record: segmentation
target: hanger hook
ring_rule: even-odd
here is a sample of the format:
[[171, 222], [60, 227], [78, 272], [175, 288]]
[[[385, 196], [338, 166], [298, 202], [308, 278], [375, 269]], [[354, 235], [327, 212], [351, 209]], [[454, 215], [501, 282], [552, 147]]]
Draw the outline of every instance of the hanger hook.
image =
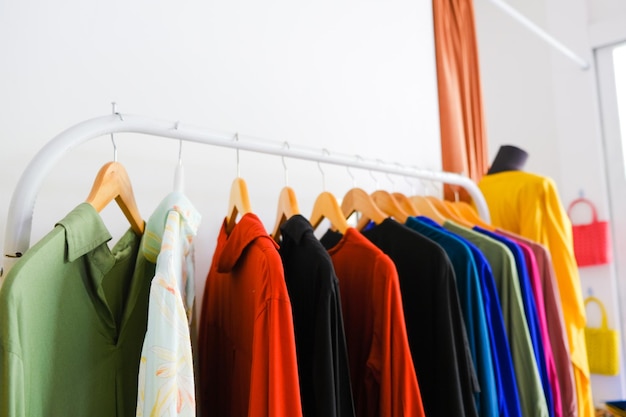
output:
[[[429, 195], [429, 187], [427, 182], [422, 178], [417, 178], [422, 187], [422, 191], [424, 195]], [[415, 165], [413, 165], [410, 167], [416, 170], [419, 170], [419, 167]]]
[[454, 186], [451, 186], [454, 196], [454, 201], [458, 203], [460, 199], [459, 194], [458, 187]]
[[443, 183], [435, 182], [433, 178], [431, 181], [434, 184], [433, 187], [436, 190], [437, 194], [438, 197], [443, 199], [444, 197], [444, 185]]
[[422, 183], [424, 186], [425, 192], [429, 195], [437, 195], [437, 188], [433, 181], [432, 181], [425, 179], [421, 179]]
[[392, 178], [390, 173], [388, 172], [385, 173], [385, 174], [388, 180], [392, 185], [392, 191], [396, 192], [395, 191], [395, 182]]
[[117, 162], [117, 148], [114, 137], [113, 133], [111, 133], [110, 136], [111, 136], [111, 140], [113, 147], [113, 161], [116, 162]]
[[[179, 139], [179, 145], [178, 160], [178, 164], [181, 165], [182, 165], [182, 154], [183, 140], [181, 139]], [[179, 121], [176, 121], [174, 126], [174, 130], [178, 130], [179, 126]]]
[[347, 170], [348, 174], [351, 178], [352, 180], [352, 187], [355, 188], [356, 188], [356, 179], [354, 175], [350, 170], [350, 167], [348, 166], [346, 166], [346, 170]]
[[[288, 186], [288, 170], [285, 161], [285, 156], [283, 155], [282, 154], [281, 158], [284, 169], [285, 186]], [[291, 148], [286, 140], [283, 144], [283, 149], [287, 148], [285, 149], [289, 150]]]
[[[395, 183], [391, 178], [389, 173], [387, 172], [384, 173], [384, 174], [392, 185], [392, 191], [395, 191]], [[381, 159], [377, 159], [375, 160], [377, 165], [384, 165], [384, 161], [381, 160]], [[377, 183], [377, 189], [378, 187], [378, 181]]]
[[[182, 160], [182, 152], [183, 140], [179, 138], [179, 144], [178, 161], [177, 165], [175, 169], [174, 180], [174, 191], [182, 192], [184, 187], [184, 172]], [[174, 129], [178, 131], [179, 123], [178, 120], [175, 124]]]
[[372, 170], [370, 168], [369, 173], [370, 177], [374, 180], [375, 184], [375, 189], [378, 189], [379, 187], [379, 182], [378, 178], [376, 178], [373, 174]]
[[[355, 154], [355, 157], [357, 161], [357, 163], [361, 162], [361, 163], [365, 161], [364, 158], [357, 154]], [[356, 179], [355, 181], [353, 176], [353, 181], [355, 187], [356, 185]], [[371, 172], [370, 170], [370, 174], [371, 176]]]
[[[379, 188], [379, 180], [378, 178], [374, 176], [373, 172], [370, 168], [369, 173], [370, 177], [374, 180], [375, 184], [375, 189], [378, 190]], [[381, 159], [376, 159], [376, 163], [379, 164], [380, 160]]]
[[[402, 176], [410, 187], [410, 195], [415, 195], [414, 190], [414, 186], [413, 182], [410, 181], [410, 178], [407, 174], [403, 175]], [[393, 163], [401, 169], [404, 169], [404, 166], [401, 164], [397, 162]]]
[[[240, 148], [236, 147], [236, 166], [237, 178], [240, 178], [240, 166], [239, 149]], [[233, 141], [237, 142], [239, 141], [239, 137], [238, 132], [236, 132], [233, 138]]]
[[[110, 133], [111, 140], [113, 147], [113, 161], [117, 163], [117, 148], [113, 133]], [[115, 115], [119, 116], [123, 122], [123, 118], [120, 113], [116, 112], [116, 102], [112, 102], [112, 114]]]
[[[325, 174], [324, 171], [322, 169], [320, 160], [319, 159], [317, 163], [318, 165], [318, 169], [320, 170], [322, 177], [323, 189], [325, 192], [326, 188]], [[325, 148], [322, 149], [322, 153], [323, 157], [325, 155], [323, 154], [330, 155], [330, 152]]]

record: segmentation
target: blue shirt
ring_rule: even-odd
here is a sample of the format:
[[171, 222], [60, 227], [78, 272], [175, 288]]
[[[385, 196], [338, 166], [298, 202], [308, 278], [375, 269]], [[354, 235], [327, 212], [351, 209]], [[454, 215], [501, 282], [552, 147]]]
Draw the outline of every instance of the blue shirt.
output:
[[537, 313], [537, 309], [523, 252], [517, 243], [503, 236], [479, 227], [475, 225], [474, 230], [475, 230], [500, 242], [506, 245], [513, 254], [517, 268], [521, 294], [528, 326], [534, 352], [548, 409], [549, 415], [554, 417], [554, 407], [552, 399], [552, 392], [548, 376], [546, 362], [544, 354], [543, 341], [540, 334], [540, 330]]
[[472, 357], [481, 390], [475, 394], [477, 409], [480, 416], [489, 417], [499, 416], [498, 409], [498, 402], [491, 350], [489, 339], [481, 289], [475, 262], [469, 248], [454, 236], [417, 219], [409, 217], [405, 225], [439, 244], [446, 252], [452, 264], [455, 273], [457, 290], [458, 292]]
[[498, 396], [498, 408], [501, 416], [516, 417], [521, 417], [521, 409], [516, 377], [510, 348], [505, 326], [499, 297], [490, 265], [480, 249], [466, 239], [453, 233], [442, 227], [428, 217], [420, 216], [417, 219], [455, 237], [466, 245], [470, 250], [475, 262], [482, 292], [485, 315], [491, 348], [492, 358]]

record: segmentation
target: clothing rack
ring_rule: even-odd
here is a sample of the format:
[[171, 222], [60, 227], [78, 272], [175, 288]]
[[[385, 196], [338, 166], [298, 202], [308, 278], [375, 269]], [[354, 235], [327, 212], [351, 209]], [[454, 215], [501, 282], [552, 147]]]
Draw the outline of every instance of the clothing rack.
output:
[[52, 139], [35, 155], [22, 174], [11, 199], [6, 225], [6, 232], [4, 246], [4, 273], [8, 272], [13, 263], [29, 248], [33, 215], [36, 197], [43, 181], [59, 160], [68, 152], [79, 145], [92, 139], [109, 134], [120, 133], [136, 133], [250, 151], [355, 168], [435, 181], [460, 186], [466, 189], [472, 198], [482, 219], [489, 223], [490, 217], [486, 202], [477, 185], [469, 178], [458, 174], [432, 171], [386, 163], [378, 160], [370, 161], [356, 156], [334, 155], [324, 149], [314, 150], [301, 150], [285, 147], [283, 143], [273, 143], [258, 140], [250, 141], [238, 134], [214, 131], [183, 125], [178, 122], [165, 121], [141, 116], [116, 113], [84, 121], [69, 128]]

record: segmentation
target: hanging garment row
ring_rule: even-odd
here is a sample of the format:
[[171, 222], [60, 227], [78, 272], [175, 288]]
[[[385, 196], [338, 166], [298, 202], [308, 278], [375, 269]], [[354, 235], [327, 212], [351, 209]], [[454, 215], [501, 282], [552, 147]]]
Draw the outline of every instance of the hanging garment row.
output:
[[[571, 388], [571, 378], [560, 377], [542, 313], [550, 303], [559, 311], [558, 298], [538, 296], [552, 275], [537, 273], [531, 248], [522, 253], [523, 238], [500, 232], [480, 220], [470, 206], [422, 196], [407, 197], [378, 190], [370, 195], [358, 188], [350, 189], [340, 204], [330, 192], [321, 192], [308, 220], [300, 214], [294, 190], [285, 187], [281, 193], [273, 237], [252, 210], [245, 181], [237, 177], [232, 184], [227, 215], [220, 230], [200, 309], [198, 342], [194, 349], [189, 324], [193, 317], [193, 239], [200, 216], [180, 191], [167, 196], [145, 225], [137, 211], [130, 182], [122, 165], [114, 161], [100, 169], [87, 200], [61, 220], [53, 231], [27, 251], [12, 268], [0, 292], [2, 392], [1, 416], [78, 415], [184, 415], [223, 416], [401, 416], [563, 416], [560, 393]], [[97, 212], [115, 199], [132, 226], [111, 251], [105, 243], [111, 238]], [[312, 233], [324, 218], [330, 220], [331, 227], [319, 241]], [[357, 228], [348, 226], [346, 218], [355, 212], [361, 214]], [[537, 244], [535, 250], [547, 264], [549, 258]], [[194, 373], [193, 352], [197, 352], [198, 373]]]
[[[9, 247], [23, 250], [0, 292], [1, 415], [144, 415], [152, 412], [167, 415], [231, 415], [405, 415], [503, 415], [512, 416], [575, 415], [577, 404], [570, 352], [550, 256], [545, 247], [503, 229], [504, 211], [496, 226], [467, 205], [421, 196], [410, 198], [380, 190], [370, 195], [358, 189], [348, 191], [340, 205], [331, 193], [321, 193], [308, 220], [300, 214], [293, 189], [283, 189], [272, 236], [252, 210], [243, 178], [233, 181], [227, 216], [220, 230], [199, 312], [199, 335], [193, 331], [193, 238], [200, 216], [180, 191], [167, 197], [145, 225], [138, 214], [127, 175], [119, 163], [103, 167], [87, 200], [59, 222], [56, 228], [30, 249], [20, 230], [31, 230], [28, 221], [17, 222], [17, 234], [8, 233]], [[132, 225], [111, 251], [105, 243], [111, 238], [96, 209], [116, 199]], [[67, 132], [79, 138], [104, 131], [88, 124]], [[15, 194], [30, 193], [34, 175], [23, 175]], [[312, 233], [324, 217], [333, 225], [319, 241]], [[361, 214], [357, 227], [349, 227], [346, 218], [355, 211]], [[532, 248], [514, 256], [515, 242]], [[13, 197], [10, 214], [26, 200]], [[326, 339], [323, 325], [310, 329], [311, 324], [331, 323]], [[105, 121], [121, 125], [121, 116]], [[477, 208], [481, 210], [482, 194], [478, 191]], [[548, 218], [535, 227], [550, 227]], [[30, 164], [39, 166], [44, 155]]]
[[[50, 235], [51, 243], [45, 238], [26, 253], [8, 278], [2, 293], [8, 298], [1, 303], [7, 308], [2, 316], [7, 325], [0, 341], [7, 355], [1, 363], [10, 376], [3, 384], [7, 401], [3, 403], [11, 410], [8, 415], [20, 415], [29, 405], [20, 403], [21, 393], [33, 392], [34, 380], [21, 385], [24, 365], [21, 360], [28, 353], [18, 352], [19, 364], [10, 360], [16, 351], [14, 347], [40, 343], [48, 337], [57, 337], [73, 345], [73, 349], [60, 349], [70, 356], [56, 355], [54, 362], [44, 350], [37, 354], [42, 361], [26, 361], [45, 376], [47, 366], [57, 367], [83, 354], [87, 356], [81, 363], [85, 365], [93, 365], [101, 361], [103, 352], [97, 349], [80, 349], [80, 344], [68, 334], [44, 334], [40, 341], [14, 340], [22, 326], [29, 328], [29, 321], [41, 322], [42, 317], [53, 317], [60, 322], [72, 322], [71, 318], [56, 310], [56, 296], [62, 295], [78, 301], [78, 305], [67, 304], [64, 311], [89, 318], [78, 311], [89, 297], [97, 301], [94, 306], [101, 317], [92, 317], [92, 329], [97, 329], [98, 320], [104, 321], [108, 338], [79, 332], [91, 344], [100, 344], [118, 347], [120, 352], [109, 356], [110, 363], [99, 363], [102, 370], [119, 370], [122, 363], [133, 363], [132, 359], [124, 356], [124, 352], [138, 352], [136, 342], [133, 350], [132, 337], [125, 332], [141, 335], [141, 312], [145, 306], [146, 284], [154, 271], [144, 259], [157, 264], [151, 292], [150, 315], [167, 313], [166, 317], [149, 321], [139, 372], [139, 404], [158, 404], [159, 408], [169, 408], [174, 400], [189, 399], [193, 394], [193, 375], [183, 391], [174, 396], [170, 389], [169, 400], [161, 395], [162, 390], [154, 397], [144, 376], [159, 374], [163, 365], [153, 372], [159, 360], [147, 360], [156, 354], [163, 362], [165, 354], [173, 354], [176, 350], [167, 348], [172, 334], [188, 334], [179, 323], [187, 323], [180, 311], [186, 311], [188, 318], [193, 294], [190, 277], [192, 269], [187, 262], [178, 266], [182, 252], [188, 261], [189, 247], [185, 245], [196, 229], [198, 216], [188, 202], [176, 193], [168, 196], [149, 221], [140, 244], [137, 239], [144, 231], [144, 225], [137, 208], [128, 176], [123, 166], [116, 161], [104, 165], [98, 174], [87, 200], [66, 217]], [[127, 233], [114, 248], [111, 255], [105, 242], [111, 238], [96, 213], [114, 200], [117, 202], [131, 224], [132, 233]], [[98, 409], [110, 416], [113, 407], [122, 410], [130, 404], [128, 396], [105, 389], [99, 391], [102, 398], [107, 398], [107, 392], [115, 394], [119, 401], [107, 401], [108, 407], [100, 407], [98, 398], [89, 395], [95, 384], [109, 379], [95, 371], [83, 387], [89, 390], [79, 395], [90, 407], [86, 410], [92, 415]], [[240, 177], [233, 182], [230, 204], [231, 217], [225, 224], [232, 229], [236, 215], [250, 212], [246, 186]], [[339, 225], [340, 213], [336, 201], [330, 193], [323, 192], [314, 208], [319, 221], [327, 215]], [[75, 281], [76, 288], [64, 281], [72, 276], [82, 274], [95, 292], [82, 299], [76, 296], [85, 290], [82, 280]], [[14, 289], [21, 286], [34, 287], [48, 294], [44, 301], [40, 292], [21, 300]], [[182, 361], [177, 359], [170, 370], [181, 380], [179, 373], [192, 370], [191, 360]], [[23, 303], [35, 303], [37, 308], [31, 305], [31, 312], [24, 317], [17, 311], [8, 308]], [[179, 297], [168, 297], [163, 288], [175, 295], [177, 287], [185, 300], [184, 308], [180, 308], [180, 302], [166, 303]], [[63, 412], [53, 404], [46, 403], [34, 408], [44, 413]], [[158, 328], [177, 319], [178, 328], [164, 331]], [[61, 395], [52, 395], [55, 403], [73, 404]], [[82, 328], [85, 323], [76, 323], [65, 330], [70, 334]], [[37, 265], [43, 251], [52, 263], [47, 262]], [[49, 278], [44, 282], [36, 282], [45, 272], [38, 267], [44, 268]], [[134, 266], [142, 276], [128, 277]], [[161, 343], [154, 344], [149, 341], [154, 337], [164, 339]], [[58, 385], [60, 389], [75, 396], [71, 389]], [[84, 262], [93, 264], [85, 271], [81, 271]], [[124, 385], [118, 377], [113, 378], [119, 387]], [[71, 367], [78, 374], [88, 370]], [[66, 259], [62, 255], [65, 246], [69, 249]], [[137, 246], [141, 246], [141, 254], [134, 253]], [[189, 337], [181, 337], [183, 347]], [[165, 216], [167, 220], [165, 230], [162, 225]], [[349, 391], [350, 385], [346, 383], [343, 388]], [[53, 240], [52, 235], [63, 238]], [[51, 267], [56, 261], [57, 269]], [[182, 271], [178, 275], [171, 271]], [[45, 390], [47, 383], [39, 389]], [[157, 330], [151, 331], [156, 324]]]

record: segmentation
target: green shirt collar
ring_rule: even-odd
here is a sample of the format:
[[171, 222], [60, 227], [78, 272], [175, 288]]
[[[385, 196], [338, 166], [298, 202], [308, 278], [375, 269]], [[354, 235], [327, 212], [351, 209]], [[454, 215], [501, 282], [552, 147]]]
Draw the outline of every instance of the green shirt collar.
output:
[[87, 203], [81, 203], [56, 225], [62, 226], [66, 231], [67, 252], [66, 255], [68, 262], [72, 262], [112, 239], [112, 237], [103, 222], [100, 216], [93, 206]]

